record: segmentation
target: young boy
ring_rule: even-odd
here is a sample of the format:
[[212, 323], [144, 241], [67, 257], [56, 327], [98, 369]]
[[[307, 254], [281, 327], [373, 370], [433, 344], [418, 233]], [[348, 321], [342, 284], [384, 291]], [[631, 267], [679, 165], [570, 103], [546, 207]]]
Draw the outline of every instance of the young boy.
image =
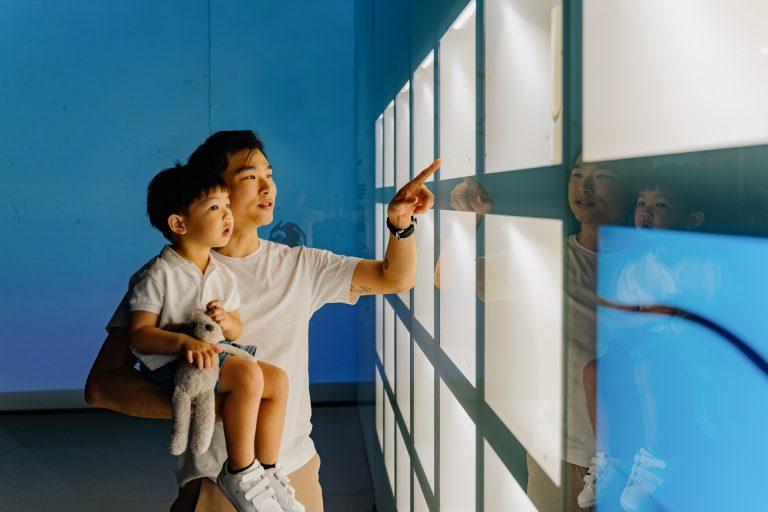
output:
[[[178, 328], [195, 310], [205, 309], [208, 316], [220, 325], [226, 340], [236, 340], [243, 328], [239, 313], [240, 299], [234, 274], [210, 256], [210, 248], [226, 246], [233, 231], [233, 221], [226, 182], [217, 173], [181, 166], [159, 172], [148, 186], [147, 209], [150, 221], [171, 243], [162, 250], [161, 254], [144, 267], [133, 287], [130, 299], [131, 318], [130, 323], [131, 349], [140, 361], [140, 370], [152, 380], [172, 391], [176, 368], [185, 362], [203, 368], [211, 366], [214, 356], [219, 358], [220, 375], [215, 392], [223, 394], [222, 414], [228, 458], [217, 479], [217, 485], [238, 511], [261, 512], [304, 512], [304, 507], [294, 499], [294, 490], [280, 478], [276, 466], [288, 392], [288, 378], [280, 368], [222, 354], [220, 348], [179, 332]], [[268, 398], [272, 403], [259, 413], [262, 398]], [[241, 347], [253, 354], [256, 347]]]

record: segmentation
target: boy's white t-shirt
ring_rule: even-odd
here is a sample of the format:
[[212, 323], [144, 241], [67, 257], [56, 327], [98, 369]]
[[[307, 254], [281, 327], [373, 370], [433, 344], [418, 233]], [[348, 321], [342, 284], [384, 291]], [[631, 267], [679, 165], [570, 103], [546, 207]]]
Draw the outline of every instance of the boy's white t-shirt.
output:
[[[292, 248], [282, 244], [261, 240], [259, 250], [243, 258], [231, 258], [212, 251], [213, 257], [227, 267], [236, 277], [241, 298], [240, 316], [245, 328], [236, 343], [257, 345], [257, 358], [282, 368], [289, 376], [290, 388], [279, 461], [288, 474], [305, 465], [316, 453], [310, 434], [312, 428], [308, 365], [308, 326], [312, 314], [325, 304], [334, 302], [353, 303], [350, 297], [350, 288], [353, 272], [360, 258], [341, 256], [327, 251], [300, 246]], [[194, 479], [203, 476], [215, 479], [226, 457], [222, 424], [217, 421], [211, 448], [204, 454], [197, 457], [188, 452], [177, 458], [177, 480], [181, 486]], [[127, 316], [127, 307], [122, 303], [107, 327], [124, 327], [128, 324], [120, 317]]]
[[[132, 277], [129, 304], [131, 312], [139, 310], [159, 314], [158, 325], [162, 327], [169, 324], [186, 322], [194, 311], [202, 309], [212, 300], [219, 300], [226, 311], [234, 311], [240, 307], [240, 297], [235, 276], [227, 267], [211, 257], [204, 273], [192, 262], [182, 257], [167, 244], [159, 255]], [[132, 352], [149, 370], [154, 370], [177, 359], [179, 355], [157, 354], [148, 354], [140, 352], [131, 347]]]

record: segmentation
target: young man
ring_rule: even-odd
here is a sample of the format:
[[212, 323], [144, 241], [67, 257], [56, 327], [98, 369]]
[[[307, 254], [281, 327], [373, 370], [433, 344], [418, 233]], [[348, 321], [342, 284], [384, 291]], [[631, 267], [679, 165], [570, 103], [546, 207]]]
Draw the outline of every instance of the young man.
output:
[[[281, 453], [282, 465], [307, 512], [323, 511], [322, 496], [318, 475], [320, 462], [309, 434], [312, 429], [308, 371], [308, 323], [313, 313], [328, 302], [355, 303], [361, 295], [399, 293], [413, 287], [416, 265], [415, 238], [406, 235], [413, 217], [430, 209], [435, 199], [423, 183], [439, 166], [438, 160], [401, 189], [389, 204], [387, 213], [392, 235], [383, 261], [364, 260], [336, 255], [327, 251], [298, 247], [294, 248], [259, 239], [257, 229], [272, 222], [277, 189], [261, 140], [251, 131], [225, 131], [214, 134], [191, 155], [189, 164], [204, 166], [221, 173], [229, 187], [231, 208], [235, 221], [234, 231], [227, 245], [211, 254], [235, 273], [241, 295], [242, 342], [252, 339], [259, 345], [259, 358], [284, 369], [291, 381]], [[89, 404], [136, 416], [159, 418], [170, 418], [170, 403], [164, 391], [132, 370], [135, 360], [129, 349], [125, 304], [121, 304], [108, 327], [108, 336], [94, 363], [86, 384], [85, 395]], [[221, 429], [217, 428], [210, 451], [198, 458], [186, 453], [178, 459], [177, 476], [181, 489], [172, 510], [232, 510], [210, 481], [218, 473], [226, 454]], [[269, 404], [260, 407], [259, 416]]]

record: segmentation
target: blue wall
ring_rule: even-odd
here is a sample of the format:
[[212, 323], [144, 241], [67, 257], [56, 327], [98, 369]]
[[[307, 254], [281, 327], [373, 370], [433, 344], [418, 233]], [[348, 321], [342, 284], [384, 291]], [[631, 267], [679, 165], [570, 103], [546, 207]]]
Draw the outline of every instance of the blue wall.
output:
[[[10, 2], [0, 20], [0, 63], [5, 78], [0, 84], [0, 164], [4, 185], [1, 216], [3, 245], [0, 261], [7, 270], [0, 299], [0, 320], [5, 327], [0, 345], [0, 392], [80, 389], [104, 337], [104, 326], [123, 293], [130, 273], [158, 251], [164, 240], [149, 226], [144, 213], [145, 188], [154, 172], [186, 157], [210, 132], [222, 129], [254, 128], [265, 141], [279, 189], [275, 223], [259, 232], [265, 238], [279, 221], [295, 223], [306, 233], [306, 244], [348, 254], [366, 255], [356, 240], [356, 195], [353, 135], [353, 6], [346, 1], [279, 3], [184, 1], [159, 3], [140, 0], [120, 3], [44, 2]], [[313, 382], [342, 382], [355, 380], [356, 309], [333, 305], [318, 313], [311, 326], [311, 377]]]

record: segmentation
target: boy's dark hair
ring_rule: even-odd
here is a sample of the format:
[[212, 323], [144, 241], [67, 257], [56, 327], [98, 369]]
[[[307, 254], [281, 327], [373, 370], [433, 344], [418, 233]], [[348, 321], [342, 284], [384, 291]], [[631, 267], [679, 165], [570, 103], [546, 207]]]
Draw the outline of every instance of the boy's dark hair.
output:
[[221, 174], [227, 169], [229, 156], [242, 150], [258, 150], [266, 155], [263, 142], [253, 130], [234, 130], [230, 131], [220, 131], [213, 134], [191, 154], [188, 160], [188, 165], [210, 170], [217, 173]]
[[705, 205], [704, 197], [700, 189], [700, 178], [698, 180], [689, 166], [678, 164], [663, 164], [641, 175], [637, 181], [637, 188], [638, 194], [643, 191], [660, 190], [676, 201], [690, 212], [704, 209]]
[[147, 214], [152, 225], [162, 232], [163, 236], [171, 242], [173, 234], [168, 225], [168, 217], [174, 214], [185, 214], [192, 203], [208, 194], [217, 190], [228, 190], [227, 184], [221, 175], [210, 171], [177, 164], [177, 166], [160, 171], [151, 181], [147, 190]]

